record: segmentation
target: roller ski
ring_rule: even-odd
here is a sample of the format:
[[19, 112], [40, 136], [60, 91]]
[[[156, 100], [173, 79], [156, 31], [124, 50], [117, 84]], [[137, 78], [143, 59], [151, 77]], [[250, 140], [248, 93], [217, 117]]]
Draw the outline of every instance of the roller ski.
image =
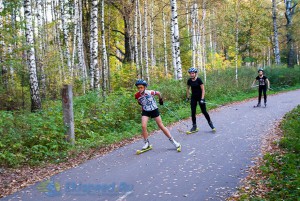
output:
[[177, 142], [172, 138], [169, 139], [170, 141], [175, 147], [177, 151], [177, 152], [181, 152], [181, 144]]
[[213, 132], [216, 132], [216, 129], [211, 121], [209, 122], [208, 123], [211, 128]]
[[190, 134], [195, 133], [199, 131], [199, 128], [197, 128], [197, 125], [193, 125], [193, 127], [189, 130], [191, 131], [187, 131], [186, 134]]
[[261, 103], [256, 104], [258, 105], [252, 106], [255, 108], [261, 107]]
[[151, 146], [148, 140], [144, 143], [146, 144], [143, 146], [141, 150], [137, 150], [136, 153], [138, 155], [148, 151], [152, 149], [152, 144]]

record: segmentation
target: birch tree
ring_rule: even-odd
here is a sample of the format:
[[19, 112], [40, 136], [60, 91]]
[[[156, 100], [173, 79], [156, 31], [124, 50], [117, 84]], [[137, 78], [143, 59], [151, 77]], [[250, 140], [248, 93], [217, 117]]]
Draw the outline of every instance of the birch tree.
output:
[[147, 82], [150, 82], [149, 69], [148, 52], [148, 24], [147, 26], [148, 22], [147, 13], [148, 13], [147, 0], [145, 0], [144, 7], [144, 49], [145, 53], [144, 51], [145, 65], [145, 75]]
[[104, 0], [101, 0], [101, 29], [102, 47], [102, 61], [103, 83], [102, 82], [103, 97], [106, 97], [107, 93], [108, 85], [108, 63], [106, 47], [105, 34], [104, 10]]
[[60, 0], [61, 18], [63, 32], [64, 40], [64, 55], [67, 61], [68, 73], [68, 79], [70, 79], [72, 75], [73, 70], [71, 64], [71, 58], [69, 46], [69, 33], [68, 29], [69, 29], [68, 25], [67, 14], [68, 7], [67, 0]]
[[[143, 67], [143, 36], [142, 21], [142, 17], [140, 9], [138, 9], [139, 26], [140, 40], [140, 76], [142, 79], [144, 70]], [[140, 7], [140, 5], [139, 0], [137, 0], [138, 7]]]
[[138, 18], [139, 6], [138, 1], [135, 1], [135, 5], [134, 22], [134, 48], [135, 54], [134, 52], [135, 57], [135, 61], [137, 76], [138, 78], [142, 78], [139, 75], [140, 70], [139, 63], [140, 65], [139, 60], [138, 41], [138, 26], [137, 28], [138, 24]]
[[206, 32], [206, 27], [205, 23], [206, 15], [206, 2], [207, 1], [203, 0], [202, 11], [202, 61], [204, 81], [205, 84], [206, 82], [206, 36], [205, 38]]
[[174, 29], [172, 34], [174, 38], [173, 44], [172, 44], [175, 51], [176, 59], [176, 67], [177, 75], [176, 79], [181, 80], [182, 80], [182, 69], [181, 65], [180, 48], [180, 43], [179, 38], [180, 40], [179, 33], [178, 19], [177, 8], [177, 1], [175, 0], [171, 0], [171, 9], [173, 25]]
[[166, 77], [168, 74], [168, 58], [167, 45], [166, 30], [166, 22], [165, 15], [164, 11], [162, 11], [162, 15], [163, 27], [163, 35], [164, 51], [164, 73]]
[[191, 11], [191, 19], [192, 23], [191, 28], [192, 40], [191, 44], [192, 54], [192, 66], [195, 67], [196, 67], [196, 45], [197, 47], [196, 38], [196, 25], [197, 5], [195, 2], [192, 6]]
[[274, 50], [275, 64], [279, 65], [281, 62], [280, 53], [278, 37], [278, 33], [277, 20], [277, 11], [276, 0], [272, 0], [272, 10], [273, 26], [274, 40], [273, 45], [274, 43], [274, 48], [273, 48]]
[[32, 13], [31, 4], [30, 0], [24, 0], [24, 10], [25, 20], [26, 26], [25, 24], [26, 40], [29, 47], [27, 51], [27, 60], [29, 72], [29, 77], [31, 100], [31, 111], [34, 112], [41, 109], [41, 100], [39, 92], [39, 88], [37, 76], [36, 66], [36, 62], [35, 58], [36, 58], [34, 46], [33, 30], [32, 19]]
[[235, 19], [235, 73], [236, 83], [238, 83], [238, 60], [239, 46], [238, 42], [239, 38], [239, 0], [236, 0], [235, 5], [235, 16], [236, 14]]
[[0, 31], [1, 29], [0, 34], [0, 64], [2, 67], [1, 72], [2, 72], [1, 74], [3, 78], [3, 82], [4, 86], [7, 86], [7, 82], [5, 76], [4, 76], [7, 72], [7, 70], [5, 66], [6, 65], [3, 65], [4, 46], [4, 42], [2, 33], [3, 25], [3, 19], [2, 14], [4, 7], [3, 2], [4, 1], [0, 0]]
[[172, 46], [171, 44], [172, 54], [172, 61], [174, 73], [174, 78], [176, 81], [178, 76], [176, 75], [178, 74], [177, 69], [177, 57], [175, 48], [175, 44], [174, 29], [174, 21], [171, 19], [170, 27], [171, 31], [170, 29], [171, 33], [171, 40]]
[[154, 21], [153, 23], [154, 19], [153, 8], [154, 7], [153, 0], [151, 0], [151, 9], [150, 13], [151, 11], [150, 18], [150, 53], [151, 67], [153, 71], [153, 67], [156, 65], [154, 53]]
[[297, 5], [297, 3], [296, 2], [292, 3], [292, 0], [285, 0], [286, 8], [285, 16], [287, 21], [286, 27], [287, 33], [286, 35], [287, 39], [287, 47], [288, 49], [287, 62], [288, 67], [294, 67], [295, 63], [295, 59], [294, 44], [294, 39], [292, 27], [293, 23], [292, 22], [293, 15], [295, 14], [295, 9]]
[[98, 0], [94, 0], [92, 1], [91, 12], [90, 31], [91, 34], [90, 39], [90, 70], [91, 78], [90, 83], [91, 89], [99, 89], [100, 87], [100, 74], [98, 60], [98, 19], [97, 21], [98, 15]]
[[42, 0], [38, 0], [36, 1], [37, 5], [37, 13], [38, 31], [38, 50], [39, 48], [38, 55], [38, 62], [37, 62], [39, 70], [40, 70], [40, 81], [42, 90], [41, 97], [42, 98], [44, 99], [46, 96], [46, 81], [44, 67], [42, 60], [43, 60], [45, 54], [44, 43], [45, 43], [44, 38], [44, 20], [43, 14], [44, 16], [43, 7], [42, 3], [43, 4]]

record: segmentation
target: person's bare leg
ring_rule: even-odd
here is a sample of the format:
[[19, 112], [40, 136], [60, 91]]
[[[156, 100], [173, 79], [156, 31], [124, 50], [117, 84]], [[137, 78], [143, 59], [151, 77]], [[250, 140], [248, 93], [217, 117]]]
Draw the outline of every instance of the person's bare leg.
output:
[[168, 129], [163, 125], [162, 120], [160, 116], [159, 116], [155, 118], [155, 120], [158, 126], [169, 139], [172, 138], [172, 137]]
[[145, 141], [148, 137], [147, 126], [147, 124], [149, 117], [145, 116], [142, 116], [141, 120], [142, 118], [142, 135]]

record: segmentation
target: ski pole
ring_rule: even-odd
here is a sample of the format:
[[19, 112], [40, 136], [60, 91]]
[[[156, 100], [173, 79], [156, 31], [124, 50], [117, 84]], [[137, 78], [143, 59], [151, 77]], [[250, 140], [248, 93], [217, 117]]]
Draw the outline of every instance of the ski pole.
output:
[[183, 122], [181, 118], [180, 119], [178, 115], [177, 115], [164, 104], [164, 107], [175, 117], [187, 127], [189, 126], [187, 124]]

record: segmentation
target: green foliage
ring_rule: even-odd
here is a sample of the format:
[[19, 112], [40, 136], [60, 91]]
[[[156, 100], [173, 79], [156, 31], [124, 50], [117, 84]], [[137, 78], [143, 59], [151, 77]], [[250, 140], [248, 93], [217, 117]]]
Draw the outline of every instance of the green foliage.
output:
[[299, 199], [300, 195], [299, 187], [300, 185], [300, 175], [299, 171], [300, 163], [300, 105], [285, 116], [285, 119], [282, 124], [281, 127], [284, 133], [284, 136], [280, 142], [280, 146], [284, 149], [285, 154], [276, 153], [274, 154], [268, 154], [264, 155], [265, 163], [261, 168], [266, 178], [268, 178], [265, 182], [268, 187], [272, 189], [266, 196], [266, 200], [295, 200]]
[[[108, 145], [140, 134], [141, 130], [140, 117], [141, 109], [134, 98], [134, 94], [137, 90], [134, 88], [134, 80], [128, 76], [126, 79], [115, 76], [115, 83], [118, 89], [111, 93], [104, 100], [98, 91], [90, 92], [83, 96], [74, 97], [75, 144], [72, 148], [65, 140], [65, 133], [66, 129], [63, 124], [61, 102], [48, 100], [43, 102], [44, 110], [36, 113], [29, 113], [29, 111], [13, 112], [0, 111], [0, 166], [15, 167], [25, 164], [36, 165], [41, 165], [47, 162], [59, 162], [65, 160], [72, 155], [91, 148], [103, 147]], [[251, 83], [257, 75], [257, 70], [250, 68], [239, 68], [239, 81], [236, 85], [235, 76], [235, 68], [230, 68], [225, 70], [219, 69], [208, 71], [207, 75], [206, 90], [206, 97], [207, 101], [218, 104], [222, 104], [234, 101], [243, 100], [257, 95], [257, 91], [250, 88]], [[190, 109], [188, 104], [184, 101], [186, 97], [186, 82], [189, 77], [184, 77], [184, 81], [176, 81], [172, 79], [166, 79], [154, 80], [150, 83], [149, 89], [160, 91], [164, 99], [164, 106], [160, 106], [161, 115], [165, 124], [172, 123], [190, 116]], [[283, 74], [282, 81], [289, 79], [291, 80], [285, 84], [295, 85], [299, 83], [299, 79], [290, 79], [291, 76], [300, 77], [299, 69], [289, 69], [285, 68], [272, 68], [266, 69], [266, 74], [270, 78], [272, 85], [277, 90], [282, 90], [280, 86], [281, 82], [277, 85], [277, 77]], [[148, 125], [148, 132], [158, 129], [154, 121], [150, 121]], [[209, 104], [208, 108], [213, 108]]]

